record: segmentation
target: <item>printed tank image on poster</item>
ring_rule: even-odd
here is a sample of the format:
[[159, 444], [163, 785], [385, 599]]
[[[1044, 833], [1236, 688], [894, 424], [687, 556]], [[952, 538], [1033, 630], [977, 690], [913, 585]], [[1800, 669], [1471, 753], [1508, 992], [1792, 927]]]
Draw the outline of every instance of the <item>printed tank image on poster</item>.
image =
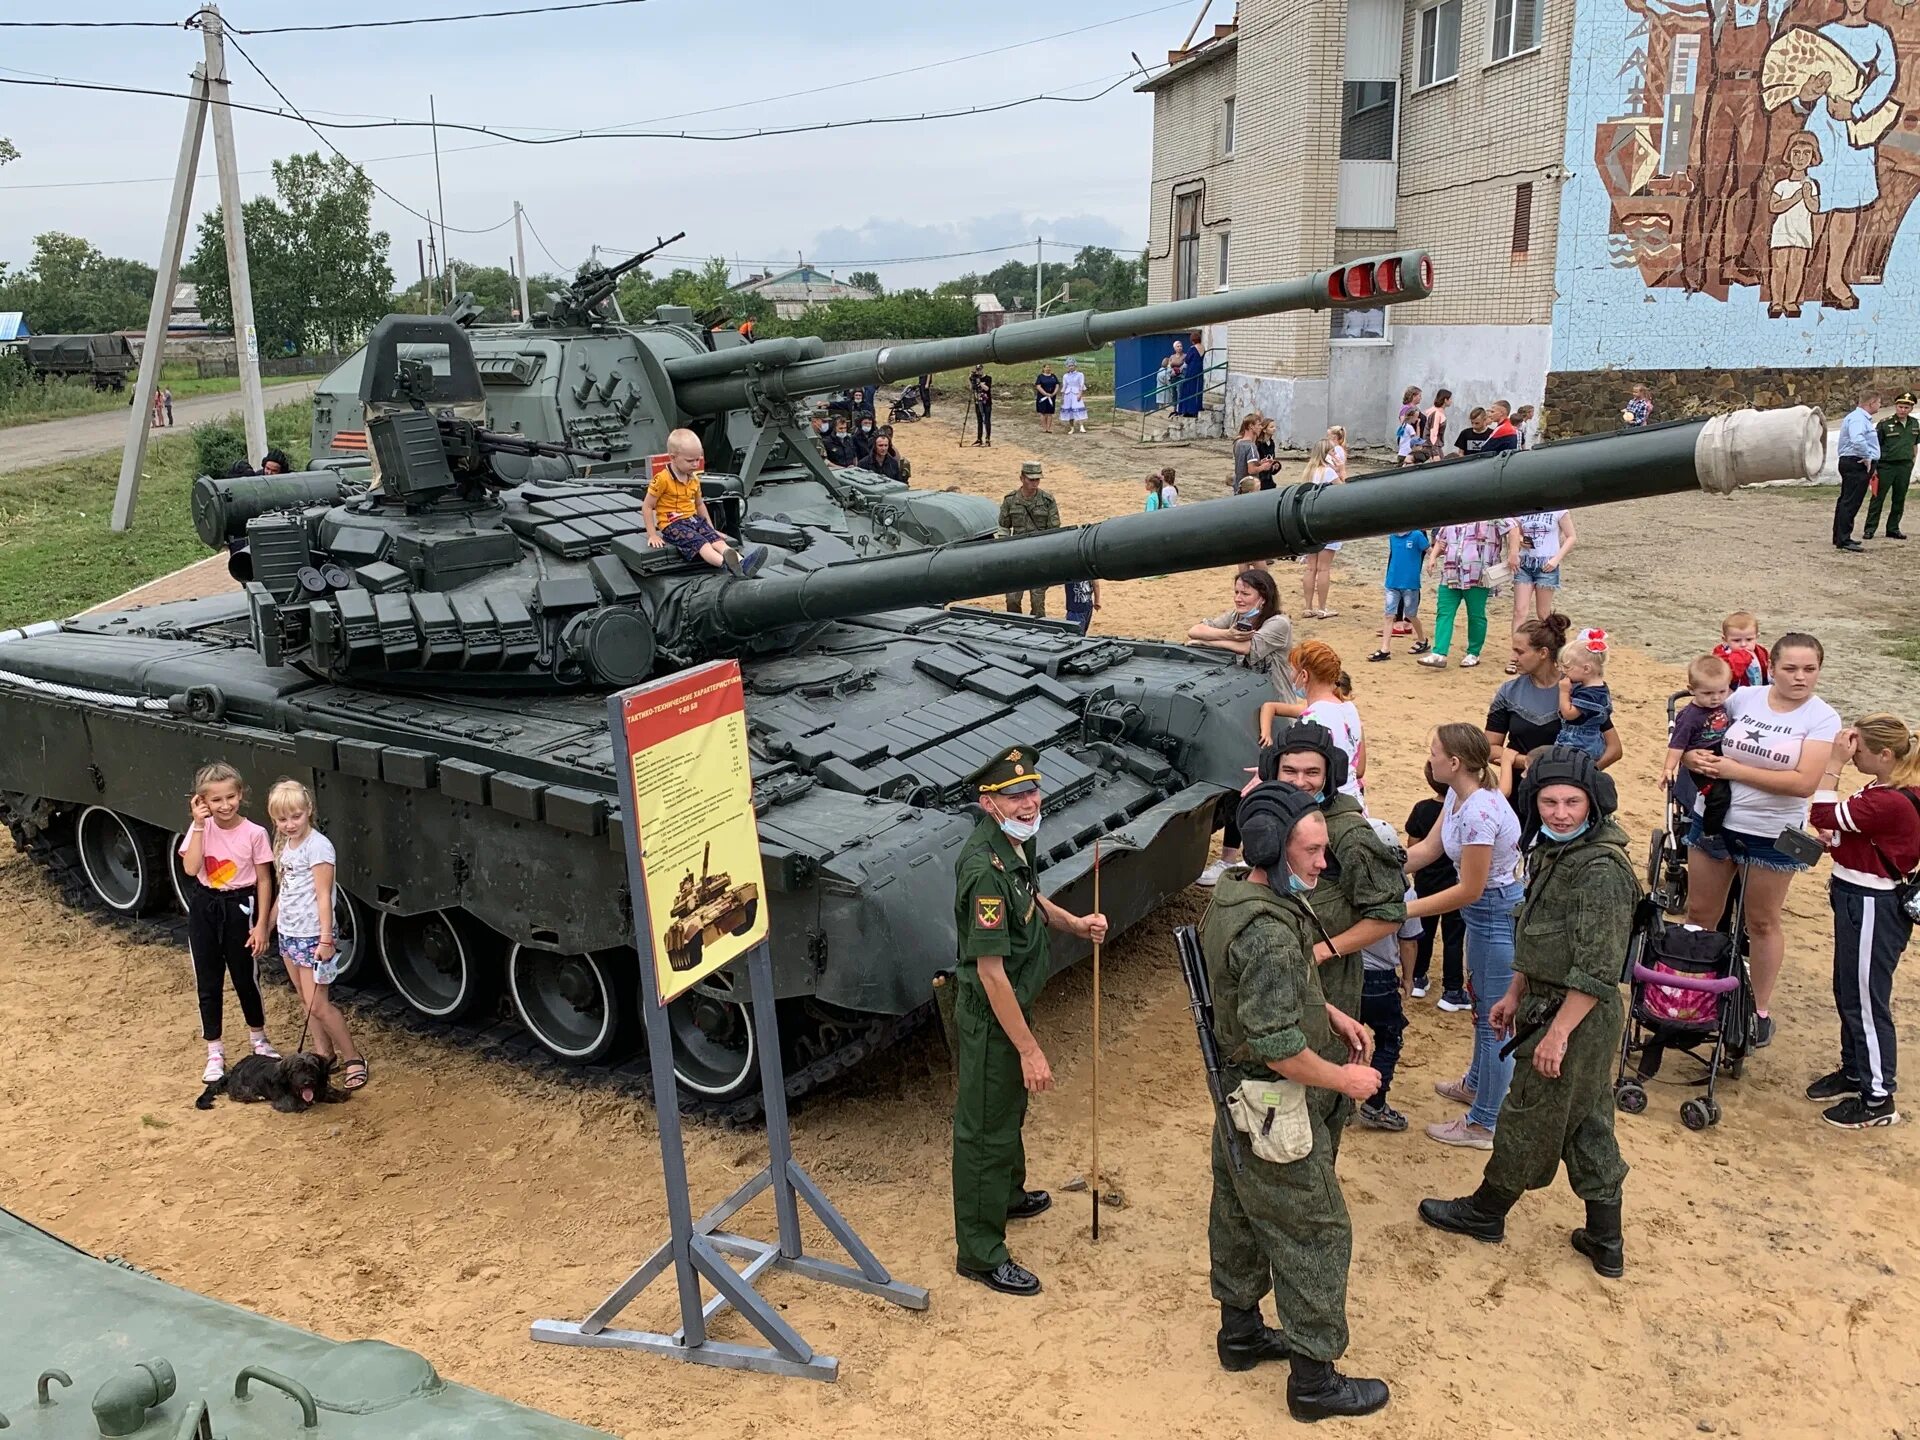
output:
[[1554, 369], [1902, 364], [1914, 358], [1920, 258], [1908, 213], [1920, 188], [1920, 11], [1912, 0], [1589, 0], [1576, 13], [1554, 331]]
[[726, 661], [698, 667], [623, 696], [622, 718], [630, 753], [656, 984], [662, 1004], [764, 941], [769, 927], [761, 902], [763, 881], [755, 816], [742, 686], [737, 662]]

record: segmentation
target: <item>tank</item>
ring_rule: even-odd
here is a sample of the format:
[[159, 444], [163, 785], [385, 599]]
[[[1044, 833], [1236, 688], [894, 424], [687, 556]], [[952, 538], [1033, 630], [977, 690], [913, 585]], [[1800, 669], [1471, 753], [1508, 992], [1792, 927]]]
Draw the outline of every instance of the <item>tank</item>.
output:
[[[694, 428], [705, 444], [710, 478], [737, 493], [741, 514], [829, 529], [865, 554], [990, 534], [997, 508], [980, 497], [930, 491], [828, 463], [809, 428], [809, 402], [862, 384], [886, 385], [976, 363], [1021, 363], [1083, 350], [1121, 337], [1179, 331], [1251, 315], [1348, 303], [1388, 303], [1421, 298], [1431, 282], [1423, 255], [1404, 255], [1357, 261], [1311, 278], [1111, 313], [1078, 312], [1004, 326], [990, 335], [897, 345], [831, 358], [817, 337], [752, 339], [731, 328], [713, 326], [684, 307], [666, 306], [630, 325], [609, 310], [617, 280], [652, 254], [644, 252], [612, 269], [588, 263], [569, 286], [524, 323], [469, 328], [487, 425], [532, 440], [610, 454], [606, 460], [558, 467], [557, 474], [591, 478], [648, 477], [674, 427]], [[370, 456], [362, 389], [368, 351], [363, 349], [321, 381], [314, 396], [312, 455], [319, 468], [359, 466]], [[902, 425], [896, 439], [911, 459], [913, 431]]]
[[[1819, 469], [1819, 418], [1809, 410], [1741, 413], [1326, 487], [1292, 487], [1032, 536], [863, 553], [832, 525], [746, 520], [775, 556], [759, 576], [738, 580], [634, 541], [638, 486], [590, 479], [512, 481], [499, 472], [552, 457], [492, 456], [473, 422], [387, 402], [371, 384], [381, 484], [327, 501], [337, 477], [260, 477], [195, 500], [203, 534], [247, 534], [257, 577], [238, 595], [87, 616], [0, 635], [0, 806], [17, 840], [83, 904], [128, 919], [175, 905], [168, 855], [184, 817], [183, 779], [213, 757], [235, 763], [259, 791], [281, 774], [309, 783], [339, 854], [340, 991], [359, 1004], [489, 1050], [593, 1072], [605, 1083], [643, 1092], [647, 1065], [634, 1055], [637, 978], [612, 747], [604, 722], [606, 690], [714, 657], [738, 658], [745, 684], [764, 883], [787, 1074], [798, 1095], [908, 1032], [929, 1011], [933, 976], [953, 962], [951, 862], [975, 819], [965, 777], [1013, 742], [1038, 746], [1048, 783], [1038, 869], [1049, 896], [1074, 911], [1090, 907], [1093, 845], [1102, 846], [1103, 907], [1121, 932], [1189, 883], [1204, 865], [1222, 799], [1243, 782], [1252, 724], [1269, 682], [1213, 650], [1081, 634], [1066, 623], [947, 605], [962, 598], [1085, 577], [1119, 580], [1266, 557], [1394, 529], [1803, 475]], [[683, 1102], [741, 1119], [756, 1108], [758, 1046], [745, 997], [723, 971], [668, 1007]], [[1055, 966], [1077, 962], [1086, 947], [1061, 941]]]
[[89, 1440], [96, 1436], [140, 1440], [279, 1440], [306, 1434], [354, 1440], [608, 1440], [606, 1434], [441, 1379], [425, 1357], [381, 1341], [336, 1342], [168, 1284], [122, 1263], [98, 1260], [4, 1210], [0, 1212], [0, 1376], [0, 1428], [10, 1440]]
[[664, 937], [670, 967], [678, 972], [698, 968], [705, 945], [725, 934], [742, 934], [752, 926], [758, 915], [759, 888], [751, 883], [734, 887], [729, 874], [710, 874], [710, 842], [704, 847], [702, 874], [697, 881], [690, 871], [685, 874], [670, 908], [669, 922]]

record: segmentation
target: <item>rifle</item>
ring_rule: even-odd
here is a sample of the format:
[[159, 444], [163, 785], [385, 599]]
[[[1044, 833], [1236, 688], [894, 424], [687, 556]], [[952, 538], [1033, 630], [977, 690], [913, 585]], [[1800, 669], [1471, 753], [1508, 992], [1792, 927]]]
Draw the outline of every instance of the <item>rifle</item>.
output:
[[1189, 925], [1174, 927], [1173, 934], [1190, 1000], [1209, 1090], [1226, 1142], [1233, 1171], [1238, 1174], [1244, 1170], [1244, 1158], [1227, 1103], [1228, 1088], [1213, 1027], [1214, 1011], [1209, 978], [1195, 928]]

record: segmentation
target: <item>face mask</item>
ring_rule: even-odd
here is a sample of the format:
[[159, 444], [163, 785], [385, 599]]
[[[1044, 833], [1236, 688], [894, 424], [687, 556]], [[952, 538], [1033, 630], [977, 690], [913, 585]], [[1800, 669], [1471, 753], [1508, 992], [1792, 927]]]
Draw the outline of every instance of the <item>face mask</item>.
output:
[[868, 434], [872, 433], [873, 427], [870, 425], [865, 425], [863, 424], [861, 428], [863, 434]]
[[1541, 827], [1542, 834], [1553, 841], [1563, 843], [1571, 841], [1586, 832], [1590, 827], [1590, 820], [1583, 820], [1579, 826], [1572, 830], [1564, 833], [1553, 829], [1543, 823]]
[[1016, 843], [1023, 843], [1036, 835], [1040, 827], [1040, 819], [1037, 815], [1033, 820], [1021, 820], [1007, 817], [999, 818], [998, 823], [1003, 833]]
[[1288, 888], [1289, 893], [1296, 894], [1309, 892], [1315, 888], [1314, 884], [1304, 881], [1296, 874], [1290, 871], [1287, 876]]

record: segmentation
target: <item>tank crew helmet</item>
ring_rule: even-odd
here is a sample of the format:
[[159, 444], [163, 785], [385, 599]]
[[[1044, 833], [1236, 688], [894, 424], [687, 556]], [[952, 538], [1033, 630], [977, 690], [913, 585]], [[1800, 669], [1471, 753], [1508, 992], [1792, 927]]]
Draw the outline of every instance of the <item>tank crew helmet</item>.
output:
[[1313, 721], [1299, 720], [1292, 723], [1274, 744], [1262, 749], [1258, 762], [1258, 774], [1263, 781], [1278, 780], [1280, 759], [1289, 753], [1310, 752], [1319, 754], [1326, 764], [1326, 779], [1319, 803], [1327, 803], [1347, 783], [1350, 772], [1350, 761], [1345, 751], [1339, 746], [1328, 728]]
[[996, 755], [969, 778], [969, 783], [976, 787], [981, 795], [1018, 796], [1038, 791], [1042, 788], [1042, 778], [1038, 766], [1038, 751], [1031, 747], [1016, 745]]
[[1552, 745], [1536, 749], [1531, 755], [1519, 793], [1523, 844], [1529, 846], [1536, 842], [1544, 828], [1539, 815], [1540, 792], [1551, 786], [1570, 785], [1585, 791], [1590, 803], [1589, 824], [1597, 824], [1613, 815], [1618, 804], [1616, 784], [1587, 753], [1571, 746]]
[[1267, 872], [1269, 886], [1279, 895], [1289, 894], [1289, 871], [1285, 859], [1287, 845], [1293, 831], [1302, 819], [1317, 812], [1318, 807], [1310, 795], [1284, 783], [1268, 782], [1257, 786], [1240, 800], [1237, 815], [1242, 842], [1242, 853], [1248, 863]]

